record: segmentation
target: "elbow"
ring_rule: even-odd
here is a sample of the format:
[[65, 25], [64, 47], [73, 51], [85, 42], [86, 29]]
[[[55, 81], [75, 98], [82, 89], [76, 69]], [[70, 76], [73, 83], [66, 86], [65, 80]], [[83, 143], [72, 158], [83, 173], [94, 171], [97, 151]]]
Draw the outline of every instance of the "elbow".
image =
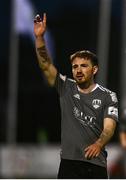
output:
[[55, 83], [55, 80], [53, 79], [48, 79], [48, 84], [50, 87], [54, 87]]

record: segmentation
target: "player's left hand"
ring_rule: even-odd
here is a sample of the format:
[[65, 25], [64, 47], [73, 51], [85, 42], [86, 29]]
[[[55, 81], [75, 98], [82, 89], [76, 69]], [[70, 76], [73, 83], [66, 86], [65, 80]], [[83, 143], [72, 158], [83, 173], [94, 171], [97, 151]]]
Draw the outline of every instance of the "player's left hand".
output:
[[90, 159], [94, 158], [98, 156], [99, 156], [99, 155], [101, 151], [101, 146], [97, 143], [95, 143], [90, 145], [84, 149], [85, 158]]

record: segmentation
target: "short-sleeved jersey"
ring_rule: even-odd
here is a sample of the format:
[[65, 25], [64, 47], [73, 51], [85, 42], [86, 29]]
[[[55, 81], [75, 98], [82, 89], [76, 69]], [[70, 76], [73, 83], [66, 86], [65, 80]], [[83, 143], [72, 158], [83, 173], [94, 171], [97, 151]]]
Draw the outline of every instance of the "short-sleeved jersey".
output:
[[79, 160], [88, 162], [101, 166], [106, 167], [106, 163], [107, 153], [104, 148], [98, 157], [89, 160], [84, 157], [84, 149], [88, 146], [95, 142], [99, 137], [103, 129], [103, 122], [106, 117], [111, 118], [115, 120], [116, 121], [118, 121], [118, 104], [117, 100], [116, 93], [113, 92], [97, 84], [94, 90], [88, 94], [82, 93], [78, 90], [76, 82], [73, 80], [61, 75], [62, 74], [57, 74], [56, 82], [55, 85], [60, 97], [61, 115], [61, 158], [66, 159], [75, 160]]

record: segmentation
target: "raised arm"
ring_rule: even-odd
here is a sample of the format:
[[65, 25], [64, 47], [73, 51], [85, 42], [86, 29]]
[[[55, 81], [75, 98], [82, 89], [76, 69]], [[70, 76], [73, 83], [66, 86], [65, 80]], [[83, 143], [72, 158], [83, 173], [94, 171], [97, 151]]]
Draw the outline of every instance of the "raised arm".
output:
[[35, 43], [36, 51], [39, 64], [39, 65], [47, 80], [48, 81], [49, 85], [53, 86], [54, 85], [57, 73], [57, 69], [55, 67], [52, 63], [51, 59], [48, 54], [46, 47], [44, 38], [44, 34], [46, 30], [46, 15], [44, 12], [43, 17], [43, 21], [38, 14], [37, 16], [36, 14], [36, 16], [34, 20], [34, 27]]
[[104, 121], [104, 127], [102, 132], [98, 140], [93, 144], [92, 144], [85, 149], [85, 157], [90, 159], [91, 158], [97, 157], [100, 153], [102, 149], [109, 141], [112, 137], [114, 133], [116, 126], [116, 121], [110, 118], [105, 118]]

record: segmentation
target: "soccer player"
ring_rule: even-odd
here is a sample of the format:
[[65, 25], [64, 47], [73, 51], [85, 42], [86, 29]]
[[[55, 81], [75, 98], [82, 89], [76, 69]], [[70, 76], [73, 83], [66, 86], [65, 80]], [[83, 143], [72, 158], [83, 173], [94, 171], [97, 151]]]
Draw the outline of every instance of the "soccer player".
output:
[[63, 75], [59, 73], [55, 66], [53, 65], [51, 60], [47, 52], [45, 43], [44, 38], [44, 34], [46, 30], [46, 14], [43, 14], [43, 20], [38, 14], [34, 20], [34, 25], [35, 43], [37, 56], [40, 67], [48, 82], [50, 86], [55, 86], [59, 94], [60, 99], [61, 111], [61, 160], [58, 174], [58, 178], [62, 178], [66, 179], [71, 178], [81, 179], [88, 178], [108, 178], [107, 169], [107, 153], [105, 149], [105, 145], [109, 142], [114, 133], [118, 119], [118, 111], [117, 98], [115, 93], [103, 87], [95, 82], [95, 76], [98, 71], [98, 60], [95, 54], [87, 50], [79, 51], [70, 56], [70, 60], [72, 68], [73, 79], [70, 79]]

